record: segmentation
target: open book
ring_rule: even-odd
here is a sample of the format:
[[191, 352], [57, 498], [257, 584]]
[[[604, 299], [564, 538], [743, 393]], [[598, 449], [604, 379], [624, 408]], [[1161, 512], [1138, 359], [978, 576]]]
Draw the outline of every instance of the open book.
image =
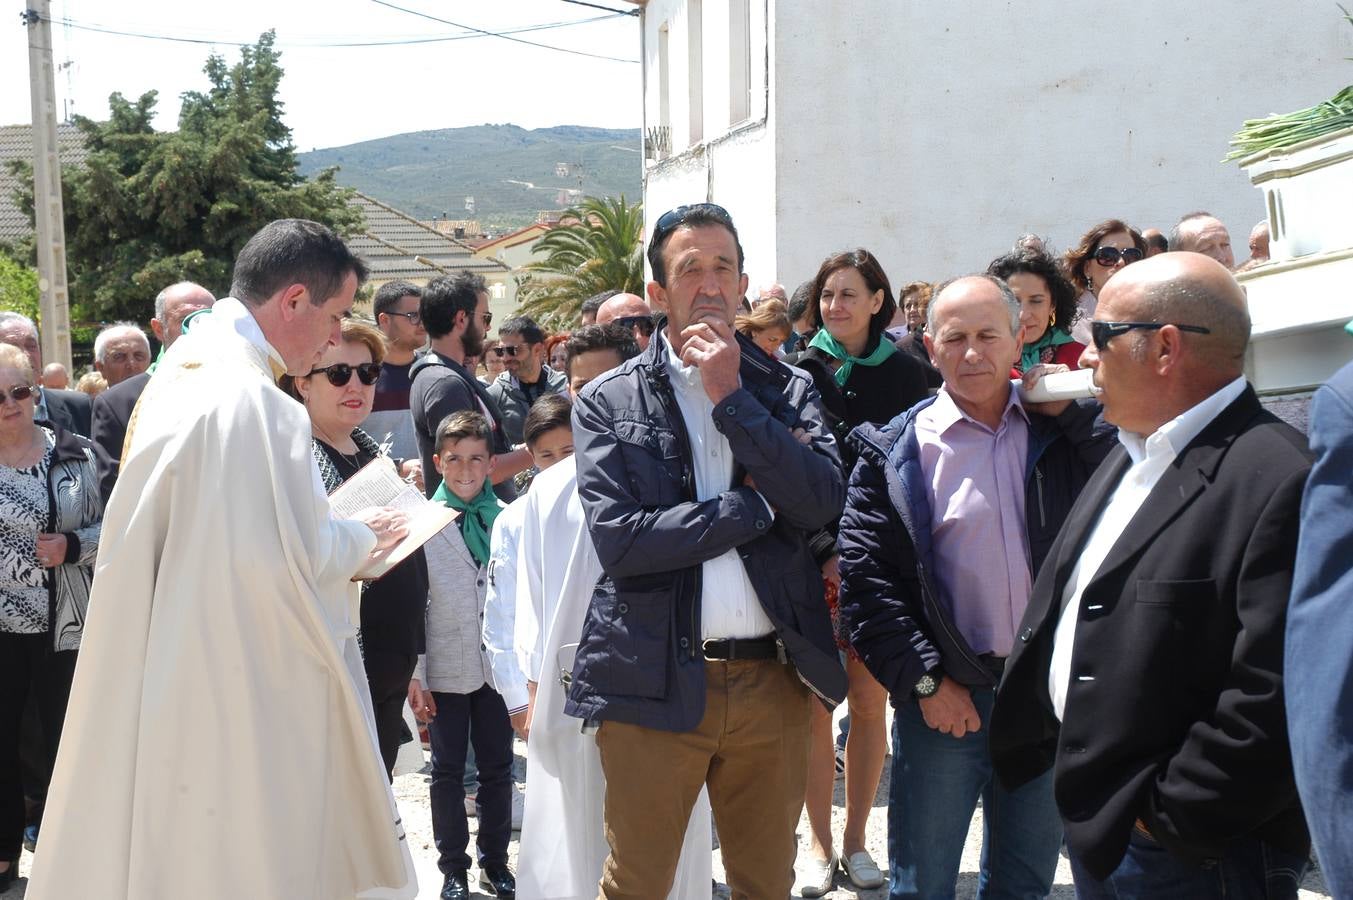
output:
[[428, 501], [413, 485], [401, 479], [390, 457], [379, 456], [338, 487], [329, 497], [333, 514], [338, 518], [351, 519], [360, 511], [373, 507], [390, 507], [405, 513], [408, 519], [408, 535], [393, 547], [373, 556], [354, 576], [354, 580], [376, 580], [406, 558], [454, 520], [460, 513], [446, 506]]

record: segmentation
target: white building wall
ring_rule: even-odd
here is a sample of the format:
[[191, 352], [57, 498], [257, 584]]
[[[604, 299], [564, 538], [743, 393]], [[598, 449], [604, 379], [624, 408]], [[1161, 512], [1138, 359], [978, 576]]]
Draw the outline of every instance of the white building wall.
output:
[[1243, 120], [1315, 104], [1348, 83], [1353, 31], [1324, 0], [1288, 0], [1279, 7], [1257, 4], [1217, 5], [1150, 0], [1117, 11], [1068, 0], [1016, 5], [960, 0], [939, 4], [873, 0], [831, 4], [776, 2], [777, 209], [779, 262], [787, 279], [806, 278], [829, 251], [860, 243], [876, 251], [895, 282], [979, 269], [1027, 230], [1046, 235], [1059, 250], [1072, 245], [1093, 223], [1115, 215], [1137, 226], [1167, 229], [1184, 211], [1207, 208], [1227, 222], [1243, 261], [1247, 232], [1264, 214], [1260, 195], [1235, 165], [1221, 163], [1229, 137]]

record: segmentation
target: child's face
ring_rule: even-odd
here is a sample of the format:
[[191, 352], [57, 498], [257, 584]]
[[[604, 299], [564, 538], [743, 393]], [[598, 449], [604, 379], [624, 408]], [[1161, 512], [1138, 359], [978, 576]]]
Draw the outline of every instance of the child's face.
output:
[[789, 337], [788, 332], [777, 328], [768, 328], [758, 332], [753, 336], [752, 340], [771, 357], [775, 358], [779, 349]]
[[486, 442], [479, 437], [445, 441], [439, 453], [434, 456], [434, 465], [451, 492], [463, 501], [469, 502], [479, 494], [491, 470], [494, 459]]
[[572, 455], [574, 451], [573, 436], [570, 428], [561, 426], [552, 429], [537, 437], [529, 449], [534, 463], [539, 470], [543, 471], [558, 462]]

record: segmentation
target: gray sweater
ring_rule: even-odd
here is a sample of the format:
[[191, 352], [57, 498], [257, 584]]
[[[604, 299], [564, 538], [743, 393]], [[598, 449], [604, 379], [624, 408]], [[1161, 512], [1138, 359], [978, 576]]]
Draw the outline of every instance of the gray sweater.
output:
[[481, 633], [486, 592], [486, 568], [477, 565], [465, 544], [456, 523], [451, 523], [424, 545], [429, 577], [429, 589], [426, 616], [426, 653], [420, 656], [413, 676], [427, 689], [441, 693], [470, 694], [485, 684], [492, 684], [490, 664], [482, 644]]

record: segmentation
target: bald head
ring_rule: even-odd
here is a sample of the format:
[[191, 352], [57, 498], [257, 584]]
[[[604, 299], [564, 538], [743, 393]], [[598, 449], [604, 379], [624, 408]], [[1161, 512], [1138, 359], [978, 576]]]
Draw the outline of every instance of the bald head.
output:
[[191, 313], [201, 309], [210, 308], [215, 302], [214, 296], [202, 286], [192, 282], [184, 281], [170, 286], [161, 291], [155, 300], [155, 315], [150, 324], [157, 339], [167, 348], [182, 334], [182, 321]]
[[1248, 241], [1251, 260], [1258, 262], [1267, 261], [1270, 257], [1270, 234], [1268, 221], [1265, 219], [1256, 224], [1251, 230]]
[[[621, 319], [633, 317], [651, 317], [651, 308], [644, 299], [634, 294], [620, 293], [607, 299], [597, 311], [596, 324], [603, 325]], [[653, 329], [651, 322], [637, 324], [633, 328], [633, 333], [641, 349], [647, 349]]]

